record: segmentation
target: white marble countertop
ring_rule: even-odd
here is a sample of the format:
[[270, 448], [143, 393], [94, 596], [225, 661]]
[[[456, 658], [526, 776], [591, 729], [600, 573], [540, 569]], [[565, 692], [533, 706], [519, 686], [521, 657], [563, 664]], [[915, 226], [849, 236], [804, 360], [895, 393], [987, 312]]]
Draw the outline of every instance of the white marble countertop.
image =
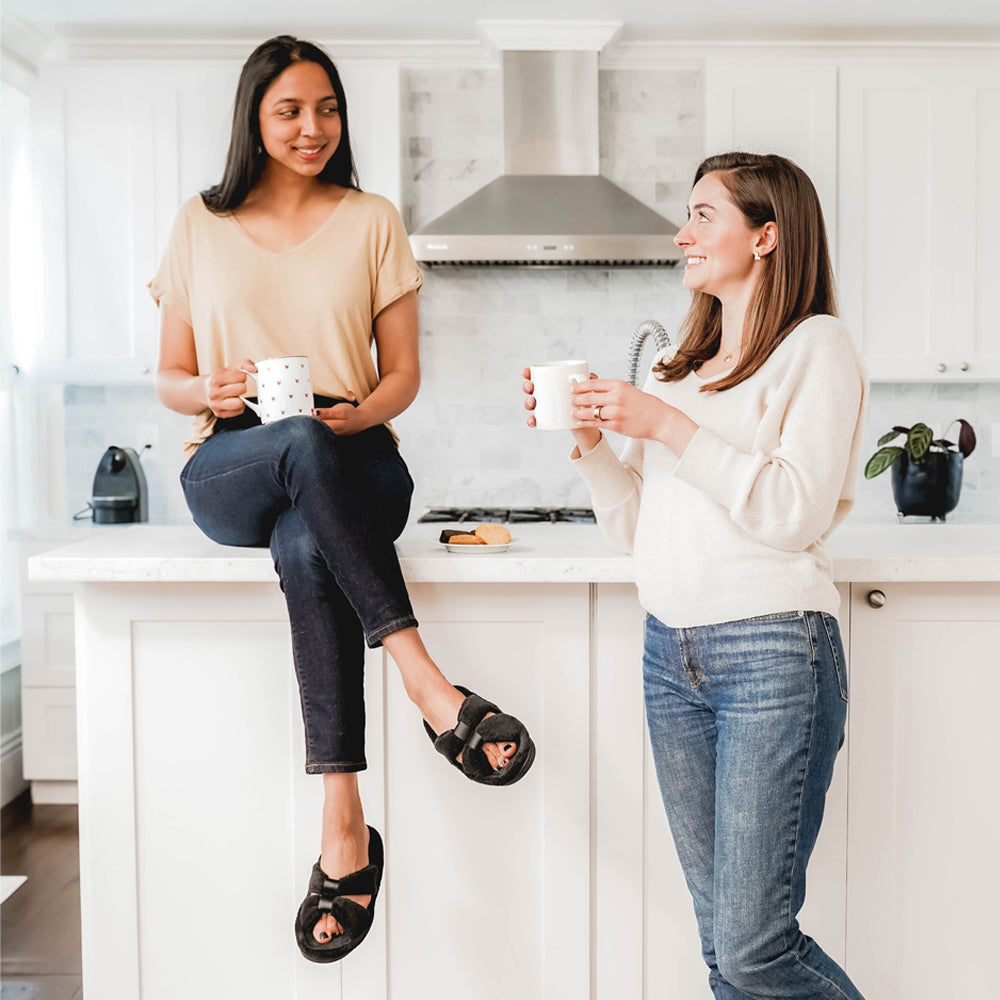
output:
[[[29, 559], [29, 579], [40, 581], [86, 582], [270, 582], [276, 579], [268, 550], [225, 547], [207, 540], [195, 526], [108, 525], [100, 533]], [[442, 525], [412, 523], [396, 545], [407, 582], [613, 583], [633, 581], [632, 559], [613, 550], [596, 526], [572, 524], [519, 524], [512, 526], [513, 542], [506, 552], [451, 553], [437, 541]], [[833, 535], [830, 545], [837, 582], [1000, 582], [1000, 524], [846, 524]]]

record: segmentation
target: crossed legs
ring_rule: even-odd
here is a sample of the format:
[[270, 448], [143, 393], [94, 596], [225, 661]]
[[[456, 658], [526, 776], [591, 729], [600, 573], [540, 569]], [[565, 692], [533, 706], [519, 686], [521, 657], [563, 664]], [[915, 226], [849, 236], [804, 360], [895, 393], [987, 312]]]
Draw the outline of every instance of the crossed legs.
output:
[[[306, 769], [325, 776], [320, 866], [329, 878], [339, 878], [368, 864], [368, 835], [355, 773], [364, 768], [364, 647], [383, 645], [398, 667], [407, 693], [435, 733], [454, 728], [464, 696], [448, 682], [428, 654], [419, 635], [393, 545], [407, 518], [413, 483], [387, 430], [382, 426], [342, 439], [311, 417], [295, 417], [273, 424], [229, 431], [219, 426], [182, 471], [183, 491], [196, 522], [213, 540], [229, 545], [270, 546], [288, 608], [306, 737]], [[482, 747], [493, 769], [502, 768], [518, 749], [515, 744], [486, 743]], [[313, 929], [319, 943], [343, 930], [333, 917], [325, 914]], [[369, 897], [348, 897], [365, 906]]]

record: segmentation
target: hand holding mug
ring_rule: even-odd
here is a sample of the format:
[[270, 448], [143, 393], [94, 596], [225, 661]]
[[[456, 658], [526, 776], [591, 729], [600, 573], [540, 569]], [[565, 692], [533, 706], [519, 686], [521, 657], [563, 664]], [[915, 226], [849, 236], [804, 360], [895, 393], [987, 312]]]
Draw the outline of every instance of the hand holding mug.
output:
[[681, 418], [694, 427], [685, 415], [656, 396], [641, 390], [622, 380], [592, 379], [589, 383], [573, 386], [573, 413], [578, 426], [591, 431], [608, 429], [632, 438], [667, 441], [668, 427]]
[[241, 401], [256, 413], [265, 425], [286, 417], [312, 414], [314, 400], [308, 360], [305, 356], [282, 356], [246, 362], [240, 367], [242, 371], [253, 378], [257, 384], [257, 403], [245, 398]]
[[[599, 377], [590, 371], [588, 380], [575, 373], [567, 384], [567, 389], [559, 385], [560, 394], [566, 391], [566, 400], [558, 405], [565, 408], [565, 416], [557, 420], [557, 425], [569, 429], [581, 450], [585, 452], [593, 448], [600, 439], [601, 434], [583, 425], [573, 417], [574, 394], [586, 390], [591, 381]], [[533, 369], [524, 367], [522, 374], [524, 381], [522, 389], [526, 396], [524, 403], [525, 408], [530, 411], [526, 421], [529, 427], [539, 426], [534, 412], [539, 404], [535, 395], [536, 387], [532, 377]], [[585, 362], [567, 364], [578, 364], [587, 367]], [[548, 377], [549, 372], [544, 372], [543, 378]], [[541, 426], [554, 426], [551, 422]]]
[[525, 407], [533, 411], [527, 422], [529, 426], [541, 429], [573, 429], [576, 425], [573, 415], [571, 388], [577, 383], [586, 381], [589, 377], [589, 367], [587, 361], [559, 361], [536, 364], [522, 372], [526, 380], [523, 388], [530, 398], [525, 401]]
[[238, 365], [222, 368], [205, 377], [205, 391], [207, 405], [215, 416], [221, 418], [229, 418], [237, 416], [243, 412], [245, 407], [242, 397], [246, 391], [246, 370], [257, 371], [252, 360], [246, 359]]

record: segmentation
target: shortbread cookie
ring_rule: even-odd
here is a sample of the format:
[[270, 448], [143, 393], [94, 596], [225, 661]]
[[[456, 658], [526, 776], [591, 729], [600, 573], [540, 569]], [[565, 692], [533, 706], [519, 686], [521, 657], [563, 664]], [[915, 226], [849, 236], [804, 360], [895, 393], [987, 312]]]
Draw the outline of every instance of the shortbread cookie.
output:
[[454, 534], [448, 540], [448, 544], [477, 545], [486, 544], [486, 541], [474, 534]]
[[475, 534], [487, 544], [508, 544], [511, 540], [511, 536], [509, 530], [501, 524], [491, 523], [487, 523], [481, 525], [475, 529]]

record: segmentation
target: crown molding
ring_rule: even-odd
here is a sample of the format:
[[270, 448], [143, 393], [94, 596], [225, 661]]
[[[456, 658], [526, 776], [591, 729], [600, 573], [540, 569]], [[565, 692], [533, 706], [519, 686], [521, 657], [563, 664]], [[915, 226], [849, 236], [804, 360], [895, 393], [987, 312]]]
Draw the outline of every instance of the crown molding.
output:
[[[45, 62], [92, 61], [244, 61], [263, 38], [259, 32], [250, 37], [238, 36], [185, 34], [157, 31], [143, 34], [74, 32], [51, 40], [45, 51]], [[437, 65], [474, 65], [484, 63], [495, 65], [497, 60], [480, 40], [408, 40], [348, 39], [333, 37], [320, 31], [301, 30], [296, 34], [314, 41], [328, 51], [334, 59], [378, 59], [420, 64], [431, 62]]]
[[706, 62], [717, 60], [756, 62], [771, 61], [814, 60], [844, 62], [859, 61], [914, 62], [924, 60], [966, 62], [971, 60], [996, 61], [1000, 55], [1000, 35], [994, 39], [981, 38], [973, 42], [942, 42], [934, 44], [899, 41], [891, 44], [883, 41], [869, 43], [836, 41], [824, 42], [785, 41], [755, 42], [653, 41], [617, 42], [601, 53], [599, 64], [602, 70], [639, 70], [695, 68], [704, 67]]
[[[297, 35], [317, 40], [336, 59], [394, 60], [413, 68], [497, 67], [499, 52], [512, 48], [598, 51], [601, 69], [639, 70], [700, 68], [710, 59], [820, 59], [831, 60], [996, 59], [1000, 52], [1000, 28], [967, 29], [854, 32], [813, 30], [808, 36], [798, 33], [720, 31], [718, 37], [699, 36], [662, 38], [621, 37], [620, 22], [539, 22], [479, 21], [483, 39], [357, 39], [338, 37], [327, 30], [297, 30]], [[50, 37], [3, 14], [4, 80], [9, 72], [32, 83], [43, 63], [78, 61], [243, 61], [261, 40], [261, 33], [201, 33], [155, 28], [117, 31], [68, 25], [60, 36]]]
[[29, 93], [34, 86], [49, 40], [45, 35], [36, 28], [6, 13], [0, 13], [0, 79], [6, 84], [22, 92]]

